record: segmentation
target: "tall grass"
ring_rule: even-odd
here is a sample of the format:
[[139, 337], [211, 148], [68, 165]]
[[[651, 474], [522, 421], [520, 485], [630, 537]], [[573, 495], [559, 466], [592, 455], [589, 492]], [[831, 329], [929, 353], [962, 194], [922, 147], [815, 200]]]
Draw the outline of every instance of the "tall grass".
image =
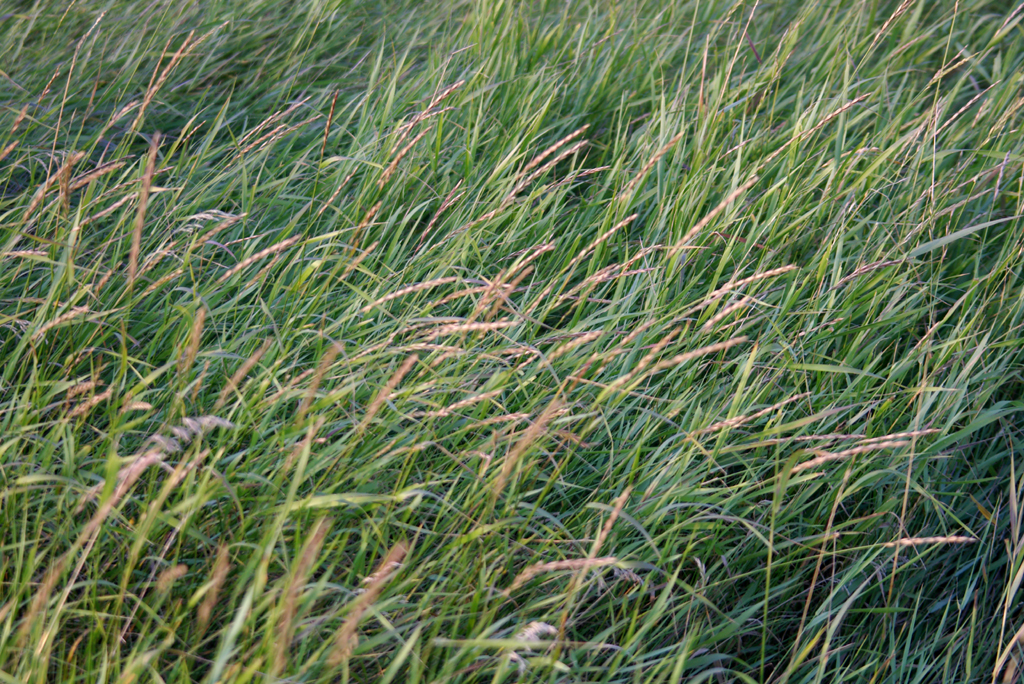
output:
[[1024, 301], [1024, 9], [1004, 2], [536, 2], [63, 2], [40, 0], [5, 5], [0, 21], [0, 647], [0, 681], [684, 682], [1017, 681], [1024, 650], [1021, 435]]

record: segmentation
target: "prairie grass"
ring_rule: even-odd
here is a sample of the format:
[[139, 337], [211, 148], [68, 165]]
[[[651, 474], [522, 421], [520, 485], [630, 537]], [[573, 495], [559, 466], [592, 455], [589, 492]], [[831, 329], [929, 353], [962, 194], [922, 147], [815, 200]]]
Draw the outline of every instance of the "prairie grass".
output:
[[1024, 9], [1007, 1], [726, 2], [650, 0], [509, 3], [499, 0], [134, 3], [12, 0], [0, 16], [0, 682], [633, 682], [1019, 682], [1024, 652], [1024, 487], [1015, 458], [1024, 450]]

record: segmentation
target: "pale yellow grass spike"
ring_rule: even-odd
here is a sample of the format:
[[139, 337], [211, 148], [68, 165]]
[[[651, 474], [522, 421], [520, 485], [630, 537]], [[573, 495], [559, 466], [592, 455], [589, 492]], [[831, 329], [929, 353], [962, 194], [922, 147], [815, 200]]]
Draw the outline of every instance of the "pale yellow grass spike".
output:
[[613, 565], [618, 562], [618, 558], [609, 555], [610, 557], [573, 559], [536, 564], [527, 567], [516, 576], [511, 586], [503, 592], [506, 596], [520, 587], [538, 575], [554, 572], [572, 570], [572, 571], [585, 570]]
[[332, 343], [321, 358], [306, 394], [298, 410], [297, 417], [297, 421], [301, 422], [314, 401], [321, 382], [327, 371], [333, 364], [338, 354], [343, 351], [342, 346], [336, 343]]
[[562, 160], [578, 151], [588, 144], [588, 141], [582, 140], [560, 152], [555, 158], [549, 161], [519, 182], [505, 198], [502, 203], [502, 207], [506, 206], [513, 201], [518, 193], [524, 189], [531, 182]]
[[87, 414], [93, 408], [99, 404], [110, 399], [113, 393], [109, 389], [92, 397], [88, 400], [80, 404], [67, 414], [68, 419], [73, 419]]
[[271, 668], [272, 673], [280, 672], [286, 666], [288, 650], [294, 636], [294, 623], [301, 591], [319, 554], [330, 525], [326, 519], [322, 518], [314, 523], [313, 529], [308, 536], [284, 592], [283, 605], [274, 641], [275, 646]]
[[446, 284], [458, 282], [461, 278], [457, 277], [444, 277], [407, 286], [374, 301], [360, 309], [361, 313], [366, 313], [375, 307], [409, 294]]
[[627, 487], [613, 502], [613, 510], [594, 543], [588, 556], [591, 560], [596, 557], [610, 533], [612, 528], [617, 520], [627, 501], [631, 491], [631, 487]]
[[220, 409], [224, 404], [230, 395], [269, 349], [273, 342], [273, 338], [267, 338], [263, 343], [238, 369], [232, 376], [221, 392], [215, 404], [215, 409]]
[[437, 330], [426, 337], [429, 340], [453, 334], [471, 332], [487, 332], [499, 330], [516, 326], [517, 322], [502, 320], [493, 322], [473, 322], [443, 325]]
[[244, 260], [224, 273], [218, 280], [218, 284], [226, 281], [235, 274], [256, 262], [266, 257], [277, 253], [289, 248], [301, 239], [302, 236], [296, 235], [261, 251]]
[[503, 490], [519, 459], [541, 435], [545, 433], [550, 422], [563, 411], [563, 403], [556, 397], [548, 405], [541, 414], [523, 433], [514, 446], [510, 449], [503, 462], [502, 468], [495, 481], [492, 498], [496, 500]]
[[748, 338], [744, 336], [739, 336], [723, 342], [710, 345], [692, 351], [677, 355], [669, 359], [658, 363], [652, 368], [651, 373], [656, 373], [705, 355], [719, 352], [747, 342]]
[[157, 152], [160, 140], [160, 134], [156, 133], [152, 137], [139, 195], [139, 202], [129, 255], [128, 280], [128, 288], [132, 287], [136, 278], [141, 241], [141, 235], [145, 220], [154, 171]]
[[578, 137], [584, 133], [589, 128], [589, 124], [577, 129], [553, 144], [531, 160], [517, 175], [519, 179], [527, 176], [531, 170], [544, 161], [549, 156], [560, 149], [564, 145]]
[[184, 354], [179, 361], [178, 370], [179, 376], [182, 376], [190, 370], [195, 360], [201, 341], [202, 333], [207, 313], [205, 306], [200, 306], [197, 311], [190, 329], [189, 341]]
[[617, 199], [621, 200], [629, 196], [642, 179], [646, 176], [647, 172], [666, 154], [682, 139], [684, 132], [681, 132], [676, 135], [665, 145], [657, 151], [653, 157], [649, 160], [635, 177], [629, 182], [624, 190], [619, 194]]
[[368, 579], [373, 578], [363, 592], [357, 598], [344, 623], [334, 637], [334, 645], [326, 660], [329, 666], [337, 666], [350, 657], [358, 642], [356, 633], [359, 623], [366, 612], [387, 585], [391, 577], [390, 569], [397, 568], [407, 554], [408, 548], [404, 542], [399, 542], [393, 546], [372, 575]]
[[916, 537], [912, 538], [903, 538], [896, 541], [883, 544], [883, 548], [900, 548], [934, 544], [970, 544], [978, 541], [975, 537], [952, 535], [950, 536]]
[[[189, 47], [195, 31], [191, 31], [183, 42], [168, 64], [160, 74], [154, 83], [151, 76], [151, 81], [143, 100], [142, 104], [136, 117], [130, 127], [131, 132], [136, 131], [143, 118], [147, 108], [172, 71], [177, 65]], [[156, 76], [155, 69], [152, 76]], [[192, 47], [198, 45], [197, 41]], [[169, 45], [170, 39], [167, 40]]]
[[756, 301], [753, 298], [745, 296], [740, 300], [726, 307], [706, 322], [702, 327], [702, 332], [709, 333], [719, 323], [733, 313], [750, 305]]
[[429, 127], [422, 131], [411, 141], [397, 153], [385, 170], [382, 176], [378, 181], [378, 188], [383, 188], [386, 184], [397, 168], [399, 164], [417, 142], [418, 142], [432, 129]]
[[740, 280], [727, 283], [720, 288], [709, 295], [702, 301], [687, 311], [684, 315], [689, 315], [696, 312], [717, 301], [730, 292], [741, 289], [747, 285], [760, 280], [773, 277], [779, 275], [798, 269], [796, 265], [789, 265], [769, 270]]
[[787, 149], [792, 144], [800, 141], [812, 135], [840, 115], [866, 99], [870, 96], [870, 93], [866, 93], [845, 104], [827, 115], [813, 127], [795, 136], [789, 141], [780, 146], [759, 164], [758, 170], [764, 169], [768, 164]]
[[739, 416], [719, 422], [690, 434], [694, 436], [698, 435], [736, 427], [769, 414], [780, 408], [789, 404], [811, 396], [811, 392], [806, 392], [788, 398], [759, 411], [749, 414]]
[[359, 256], [355, 258], [347, 265], [341, 277], [342, 280], [348, 277], [375, 249], [379, 245], [379, 241], [375, 241], [364, 250]]
[[41, 338], [49, 330], [91, 312], [91, 309], [87, 306], [72, 307], [72, 309], [54, 319], [45, 323], [32, 335], [31, 340], [35, 341]]
[[402, 364], [386, 383], [379, 391], [370, 404], [363, 419], [357, 428], [361, 434], [373, 419], [384, 404], [391, 396], [392, 393], [405, 376], [419, 360], [418, 354], [411, 354], [404, 360]]
[[666, 251], [670, 257], [681, 250], [686, 248], [686, 243], [688, 242], [721, 213], [726, 209], [738, 198], [753, 186], [760, 179], [755, 175], [747, 181], [734, 190], [725, 198], [708, 214], [704, 217], [679, 240], [671, 247]]
[[584, 258], [623, 227], [629, 224], [637, 218], [638, 214], [634, 213], [616, 224], [611, 228], [593, 241], [570, 261], [567, 267], [570, 269], [577, 264]]
[[500, 395], [505, 390], [499, 389], [488, 392], [472, 396], [454, 403], [442, 409], [438, 410], [420, 413], [417, 417], [434, 418], [447, 416], [465, 407], [474, 405]]
[[209, 623], [213, 610], [217, 603], [220, 591], [224, 584], [231, 566], [228, 546], [222, 543], [219, 547], [217, 557], [212, 572], [208, 590], [197, 612], [197, 620], [200, 633], [204, 632]]
[[839, 452], [833, 453], [821, 450], [811, 451], [818, 457], [796, 465], [791, 469], [791, 474], [796, 474], [831, 462], [848, 459], [850, 456], [882, 449], [898, 448], [911, 445], [909, 441], [890, 441], [886, 442], [877, 442], [856, 447]]

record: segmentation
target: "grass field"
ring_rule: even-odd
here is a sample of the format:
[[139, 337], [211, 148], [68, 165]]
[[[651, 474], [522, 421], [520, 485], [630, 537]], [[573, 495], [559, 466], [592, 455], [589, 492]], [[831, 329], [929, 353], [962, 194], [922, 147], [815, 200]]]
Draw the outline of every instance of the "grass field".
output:
[[0, 683], [89, 682], [712, 682], [1019, 682], [1024, 664], [1024, 430], [1024, 4], [978, 0], [508, 2], [240, 1], [12, 0], [0, 17]]

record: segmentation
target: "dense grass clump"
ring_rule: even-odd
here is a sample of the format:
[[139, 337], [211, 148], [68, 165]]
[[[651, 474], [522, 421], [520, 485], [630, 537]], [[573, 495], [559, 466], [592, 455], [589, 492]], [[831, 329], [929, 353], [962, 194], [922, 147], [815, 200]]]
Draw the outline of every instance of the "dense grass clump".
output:
[[1002, 1], [726, 2], [656, 0], [619, 2], [153, 2], [7, 2], [0, 21], [0, 682], [684, 682], [860, 682], [1017, 681], [1024, 654], [1022, 472], [1024, 389], [1024, 9]]

